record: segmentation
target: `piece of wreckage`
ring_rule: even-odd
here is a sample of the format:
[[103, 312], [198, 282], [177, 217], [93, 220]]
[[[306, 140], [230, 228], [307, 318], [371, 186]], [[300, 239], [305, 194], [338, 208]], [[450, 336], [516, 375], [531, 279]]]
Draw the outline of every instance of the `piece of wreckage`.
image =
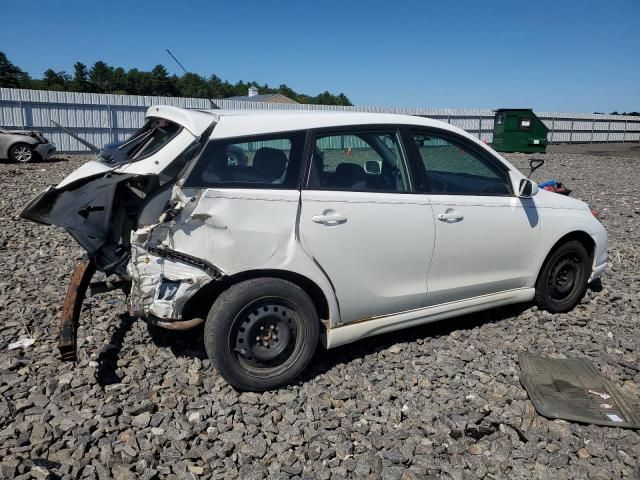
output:
[[[202, 317], [183, 319], [181, 313], [189, 293], [222, 276], [222, 272], [203, 261], [184, 253], [175, 252], [163, 245], [151, 246], [147, 245], [151, 231], [157, 224], [170, 221], [185, 204], [196, 199], [184, 197], [175, 183], [179, 173], [204, 147], [217, 120], [215, 114], [193, 111], [186, 115], [184, 110], [165, 106], [159, 106], [148, 109], [144, 126], [126, 141], [113, 142], [98, 148], [52, 120], [52, 123], [89, 148], [99, 158], [86, 162], [58, 184], [50, 186], [27, 205], [21, 213], [21, 217], [43, 224], [61, 226], [87, 251], [86, 259], [80, 262], [73, 273], [62, 309], [59, 348], [62, 359], [73, 361], [77, 358], [76, 340], [81, 306], [90, 286], [92, 294], [119, 289], [130, 295], [130, 313], [147, 319], [159, 326], [170, 329], [188, 329], [203, 323]], [[120, 280], [89, 283], [96, 271], [118, 276]], [[158, 264], [162, 264], [162, 279], [158, 283], [157, 278]], [[134, 242], [148, 246], [148, 250], [141, 250]], [[150, 274], [152, 262], [156, 266]]]

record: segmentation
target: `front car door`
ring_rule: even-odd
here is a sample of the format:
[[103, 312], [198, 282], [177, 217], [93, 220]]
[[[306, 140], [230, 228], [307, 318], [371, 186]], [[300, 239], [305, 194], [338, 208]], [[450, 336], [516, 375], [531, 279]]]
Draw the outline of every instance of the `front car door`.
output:
[[427, 196], [412, 193], [408, 166], [398, 130], [394, 128], [372, 129], [352, 128], [348, 130], [325, 130], [316, 132], [311, 145], [311, 161], [307, 186], [302, 192], [302, 203], [299, 227], [301, 244], [325, 272], [333, 285], [339, 304], [341, 323], [409, 310], [423, 305], [427, 289], [427, 274], [434, 243], [433, 215]]
[[430, 129], [414, 129], [408, 135], [408, 148], [416, 156], [423, 175], [418, 189], [428, 194], [433, 211], [436, 228], [435, 248], [428, 279], [429, 289], [425, 305], [430, 306], [524, 287], [531, 274], [531, 270], [537, 251], [540, 234], [539, 219], [533, 199], [521, 199], [514, 195], [507, 166], [483, 147], [457, 133]]

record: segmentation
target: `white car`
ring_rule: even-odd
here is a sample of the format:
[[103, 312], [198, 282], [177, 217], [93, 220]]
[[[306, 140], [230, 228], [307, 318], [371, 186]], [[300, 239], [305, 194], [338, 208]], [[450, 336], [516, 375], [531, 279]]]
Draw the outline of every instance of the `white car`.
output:
[[21, 216], [43, 223], [61, 225], [85, 248], [94, 267], [130, 283], [130, 311], [166, 329], [187, 329], [204, 322], [206, 352], [223, 377], [239, 390], [265, 390], [294, 380], [308, 364], [320, 339], [326, 349], [390, 331], [507, 304], [533, 301], [550, 312], [570, 311], [583, 296], [588, 282], [602, 274], [606, 266], [607, 233], [585, 202], [543, 190], [494, 151], [463, 130], [435, 120], [411, 116], [362, 113], [189, 110], [157, 105], [147, 111], [147, 124], [108, 159], [90, 161], [30, 202]]

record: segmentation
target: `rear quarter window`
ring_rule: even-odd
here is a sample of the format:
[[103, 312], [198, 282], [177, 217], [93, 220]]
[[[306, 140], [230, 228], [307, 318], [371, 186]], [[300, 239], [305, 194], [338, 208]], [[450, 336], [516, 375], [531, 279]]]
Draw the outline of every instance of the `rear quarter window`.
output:
[[294, 132], [265, 136], [243, 137], [227, 140], [211, 140], [208, 144], [185, 180], [185, 187], [274, 188], [297, 188], [299, 180], [305, 134], [301, 132]]

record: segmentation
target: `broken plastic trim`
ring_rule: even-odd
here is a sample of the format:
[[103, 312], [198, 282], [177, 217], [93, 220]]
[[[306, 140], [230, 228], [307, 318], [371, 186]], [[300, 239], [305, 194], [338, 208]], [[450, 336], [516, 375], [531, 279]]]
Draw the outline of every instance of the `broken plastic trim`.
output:
[[178, 261], [198, 268], [208, 273], [213, 279], [217, 281], [223, 278], [224, 273], [216, 267], [207, 261], [198, 258], [194, 256], [166, 248], [152, 247], [148, 247], [147, 251], [160, 257]]

